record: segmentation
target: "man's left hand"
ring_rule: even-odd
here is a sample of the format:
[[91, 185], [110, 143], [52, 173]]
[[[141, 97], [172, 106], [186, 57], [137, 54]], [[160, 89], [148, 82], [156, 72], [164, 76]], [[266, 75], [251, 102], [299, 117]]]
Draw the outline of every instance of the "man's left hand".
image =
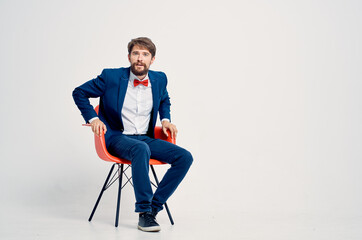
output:
[[168, 121], [165, 120], [161, 122], [162, 126], [162, 129], [165, 135], [168, 137], [168, 133], [167, 130], [169, 130], [171, 134], [171, 138], [173, 139], [176, 138], [178, 131], [176, 127], [177, 126], [173, 124]]

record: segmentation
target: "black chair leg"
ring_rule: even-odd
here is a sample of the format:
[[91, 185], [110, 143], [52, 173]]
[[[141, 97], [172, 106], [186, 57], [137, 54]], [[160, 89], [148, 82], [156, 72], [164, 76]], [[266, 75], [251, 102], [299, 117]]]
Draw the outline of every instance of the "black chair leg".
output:
[[110, 170], [105, 182], [99, 195], [95, 205], [89, 218], [88, 221], [91, 221], [95, 212], [104, 192], [107, 188], [107, 185], [110, 177], [113, 171], [114, 167], [117, 164], [113, 164]]
[[118, 194], [117, 203], [116, 217], [115, 222], [115, 227], [118, 227], [119, 216], [120, 206], [121, 193], [122, 187], [122, 182], [123, 170], [124, 164], [121, 164], [121, 166], [118, 165], [119, 182]]
[[171, 224], [174, 225], [174, 222], [169, 209], [167, 203], [164, 204], [168, 215], [170, 220]]
[[[168, 215], [170, 221], [173, 226], [174, 224], [174, 222], [168, 207], [167, 203], [164, 204]], [[153, 165], [150, 165], [154, 178], [158, 187], [159, 183], [159, 182], [155, 171]]]

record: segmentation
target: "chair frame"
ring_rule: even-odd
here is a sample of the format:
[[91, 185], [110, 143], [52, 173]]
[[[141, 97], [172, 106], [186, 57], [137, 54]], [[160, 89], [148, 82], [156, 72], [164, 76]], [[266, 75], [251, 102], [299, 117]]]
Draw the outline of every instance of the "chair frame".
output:
[[[95, 212], [102, 197], [104, 192], [114, 183], [118, 180], [119, 184], [118, 188], [117, 203], [116, 214], [115, 223], [115, 227], [118, 227], [120, 208], [121, 196], [121, 192], [124, 187], [129, 183], [133, 186], [132, 179], [132, 177], [128, 177], [126, 173], [126, 170], [131, 166], [130, 164], [126, 164], [114, 163], [111, 168], [108, 174], [100, 193], [94, 206], [90, 216], [88, 220], [90, 222], [93, 218]], [[152, 185], [157, 188], [159, 184], [159, 182], [155, 171], [153, 165], [150, 165], [156, 184], [155, 185], [152, 181], [151, 183]], [[168, 206], [166, 202], [165, 204], [165, 208], [167, 212], [169, 219], [172, 225], [174, 225], [174, 221], [171, 214]], [[122, 186], [122, 178], [123, 174], [127, 179], [127, 180]], [[117, 166], [117, 169], [111, 178], [115, 166]], [[127, 165], [126, 167], [124, 166]]]

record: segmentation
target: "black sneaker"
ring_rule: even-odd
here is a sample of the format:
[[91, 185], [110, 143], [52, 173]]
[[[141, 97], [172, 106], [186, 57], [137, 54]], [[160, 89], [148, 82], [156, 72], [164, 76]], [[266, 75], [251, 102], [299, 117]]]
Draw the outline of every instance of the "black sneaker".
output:
[[156, 222], [155, 216], [150, 212], [140, 213], [139, 218], [138, 229], [148, 232], [157, 232], [161, 230], [161, 229], [160, 225]]

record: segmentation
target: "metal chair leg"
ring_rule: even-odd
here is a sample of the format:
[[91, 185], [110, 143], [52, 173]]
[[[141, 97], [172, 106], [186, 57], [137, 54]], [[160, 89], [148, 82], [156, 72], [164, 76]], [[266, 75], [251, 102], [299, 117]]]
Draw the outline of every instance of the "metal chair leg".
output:
[[118, 165], [119, 182], [118, 194], [117, 203], [116, 217], [115, 222], [115, 227], [118, 227], [119, 216], [120, 208], [121, 191], [122, 189], [122, 182], [123, 170], [124, 164], [121, 164], [121, 166]]
[[89, 218], [88, 221], [91, 221], [96, 210], [101, 198], [102, 198], [103, 193], [106, 189], [109, 179], [113, 171], [114, 167], [117, 164], [113, 164], [110, 170], [105, 182], [99, 195], [95, 205]]
[[[170, 221], [173, 226], [174, 224], [174, 222], [168, 207], [167, 203], [164, 204], [168, 215]], [[155, 171], [153, 165], [150, 165], [154, 178], [158, 187], [159, 183], [159, 182]]]

